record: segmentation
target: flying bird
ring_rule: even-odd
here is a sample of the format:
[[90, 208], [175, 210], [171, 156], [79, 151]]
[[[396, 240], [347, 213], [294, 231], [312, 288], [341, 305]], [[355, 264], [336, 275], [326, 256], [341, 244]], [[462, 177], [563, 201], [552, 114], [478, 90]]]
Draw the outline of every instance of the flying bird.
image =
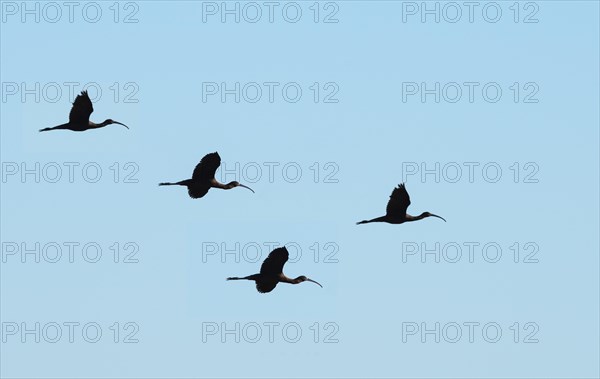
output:
[[59, 125], [54, 127], [45, 128], [38, 130], [41, 132], [45, 131], [65, 129], [75, 131], [84, 131], [90, 129], [97, 129], [112, 124], [118, 124], [124, 126], [129, 129], [126, 125], [108, 118], [103, 122], [99, 124], [89, 121], [90, 116], [93, 111], [92, 103], [88, 95], [87, 91], [82, 91], [80, 95], [78, 95], [73, 103], [69, 116], [69, 123]]
[[315, 283], [322, 287], [322, 285], [315, 281], [304, 276], [300, 276], [294, 279], [289, 278], [283, 274], [283, 265], [287, 262], [289, 255], [286, 247], [281, 247], [272, 251], [262, 264], [260, 271], [260, 273], [244, 277], [228, 277], [227, 280], [255, 280], [258, 292], [263, 293], [267, 293], [272, 291], [279, 282], [284, 283], [297, 284], [306, 281]]
[[218, 153], [214, 152], [204, 156], [195, 168], [191, 177], [193, 178], [173, 183], [164, 182], [159, 184], [159, 186], [179, 185], [187, 187], [189, 196], [195, 199], [203, 197], [207, 193], [210, 188], [218, 188], [228, 190], [239, 186], [248, 189], [254, 193], [252, 189], [235, 181], [225, 184], [218, 182], [215, 178], [216, 171], [220, 165], [221, 159]]
[[386, 215], [384, 216], [369, 220], [364, 220], [356, 223], [358, 224], [356, 225], [374, 222], [386, 222], [392, 224], [401, 224], [405, 222], [420, 220], [427, 217], [436, 217], [446, 221], [445, 219], [440, 216], [428, 212], [424, 212], [417, 216], [412, 216], [406, 213], [409, 206], [411, 204], [409, 195], [405, 187], [404, 183], [398, 185], [398, 187], [393, 190], [386, 208]]

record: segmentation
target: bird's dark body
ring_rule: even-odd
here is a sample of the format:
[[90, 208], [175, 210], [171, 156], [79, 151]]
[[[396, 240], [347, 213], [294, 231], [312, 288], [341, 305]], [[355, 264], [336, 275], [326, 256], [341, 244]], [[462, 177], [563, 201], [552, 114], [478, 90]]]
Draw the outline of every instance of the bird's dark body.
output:
[[93, 105], [88, 95], [87, 91], [82, 91], [80, 95], [78, 95], [73, 103], [69, 116], [69, 123], [63, 124], [53, 127], [40, 129], [40, 132], [44, 131], [59, 130], [68, 130], [80, 132], [92, 129], [97, 129], [112, 124], [117, 124], [122, 125], [128, 128], [125, 124], [109, 119], [99, 124], [89, 121], [90, 116], [93, 111]]
[[227, 184], [219, 183], [215, 178], [215, 174], [221, 162], [221, 158], [217, 152], [216, 152], [205, 155], [193, 170], [192, 178], [173, 183], [159, 183], [159, 186], [179, 185], [187, 187], [189, 196], [194, 199], [201, 198], [206, 195], [211, 188], [230, 189], [239, 186], [246, 188], [254, 192], [253, 190], [235, 181]]
[[401, 224], [406, 222], [407, 220], [403, 218], [388, 218], [385, 222], [389, 223], [390, 224]]
[[230, 277], [226, 280], [251, 280], [255, 281], [257, 291], [261, 293], [267, 293], [272, 291], [276, 287], [278, 283], [282, 283], [297, 284], [306, 281], [310, 281], [315, 283], [322, 287], [319, 283], [304, 276], [300, 276], [294, 279], [289, 278], [283, 274], [282, 270], [289, 257], [289, 253], [285, 247], [274, 249], [261, 265], [260, 273], [251, 275], [244, 277]]
[[407, 209], [411, 203], [409, 195], [403, 183], [398, 185], [398, 187], [394, 189], [391, 195], [386, 208], [386, 215], [374, 219], [357, 222], [357, 224], [363, 224], [375, 222], [385, 222], [391, 224], [401, 224], [407, 222], [420, 220], [427, 217], [436, 217], [446, 221], [446, 220], [439, 216], [428, 212], [424, 212], [417, 216], [412, 216], [406, 213]]
[[90, 122], [87, 124], [80, 124], [70, 123], [64, 124], [51, 128], [42, 129], [41, 131], [58, 130], [68, 130], [78, 132], [82, 132], [91, 129], [96, 129], [98, 128], [97, 124], [95, 124]]

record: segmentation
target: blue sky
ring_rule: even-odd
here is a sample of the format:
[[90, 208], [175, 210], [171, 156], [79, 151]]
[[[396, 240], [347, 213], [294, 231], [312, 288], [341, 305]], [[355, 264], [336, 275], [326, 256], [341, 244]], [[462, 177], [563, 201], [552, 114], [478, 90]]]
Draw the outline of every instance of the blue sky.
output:
[[[479, 2], [470, 21], [464, 4], [459, 21], [447, 3], [438, 2], [440, 23], [423, 11], [421, 2], [363, 1], [275, 3], [270, 23], [268, 5], [239, 2], [240, 23], [223, 11], [221, 2], [145, 1], [79, 3], [69, 23], [69, 9], [28, 2], [28, 14], [19, 2], [2, 2], [1, 56], [2, 261], [1, 265], [2, 377], [502, 377], [599, 377], [599, 159], [599, 42], [597, 1]], [[225, 277], [255, 274], [273, 245], [284, 245], [299, 252], [283, 269], [288, 276], [307, 275], [323, 284], [280, 285], [270, 294], [259, 294], [251, 282], [225, 282]], [[255, 189], [212, 190], [200, 200], [189, 199], [183, 187], [158, 187], [157, 182], [187, 179], [202, 156], [217, 150], [224, 161], [218, 179], [239, 181]], [[40, 128], [66, 123], [73, 92], [87, 88], [94, 97], [94, 122], [112, 118], [130, 126], [130, 130], [114, 125], [95, 131], [37, 133]], [[445, 217], [401, 225], [355, 225], [356, 221], [383, 215], [392, 188], [405, 179], [415, 215], [427, 210]], [[437, 87], [440, 99], [420, 93]], [[239, 94], [224, 95], [239, 83]], [[69, 325], [74, 325], [73, 342], [69, 342]]]

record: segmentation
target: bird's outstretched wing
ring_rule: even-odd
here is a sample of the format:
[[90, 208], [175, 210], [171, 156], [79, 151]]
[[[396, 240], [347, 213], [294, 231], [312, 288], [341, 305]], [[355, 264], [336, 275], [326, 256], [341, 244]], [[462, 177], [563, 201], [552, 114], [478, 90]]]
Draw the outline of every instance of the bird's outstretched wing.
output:
[[259, 280], [261, 281], [256, 281], [256, 287], [258, 292], [262, 293], [266, 293], [270, 292], [275, 288], [278, 283], [276, 280]]
[[82, 91], [81, 94], [76, 97], [69, 115], [69, 121], [73, 123], [88, 124], [90, 116], [93, 111], [92, 103], [88, 95], [87, 91]]
[[201, 198], [207, 194], [211, 186], [202, 184], [199, 185], [193, 184], [189, 186], [188, 187], [188, 193], [191, 198], [196, 199]]
[[387, 215], [392, 216], [406, 215], [407, 208], [410, 204], [410, 198], [408, 193], [406, 190], [404, 183], [400, 184], [395, 188], [390, 196], [390, 199], [387, 205], [386, 212]]
[[192, 175], [192, 180], [209, 180], [214, 178], [216, 171], [220, 165], [221, 159], [218, 153], [214, 152], [204, 156], [199, 163], [195, 168]]
[[276, 275], [282, 273], [284, 264], [286, 263], [289, 257], [289, 253], [285, 247], [274, 249], [264, 261], [261, 267], [260, 272], [262, 274], [267, 274]]

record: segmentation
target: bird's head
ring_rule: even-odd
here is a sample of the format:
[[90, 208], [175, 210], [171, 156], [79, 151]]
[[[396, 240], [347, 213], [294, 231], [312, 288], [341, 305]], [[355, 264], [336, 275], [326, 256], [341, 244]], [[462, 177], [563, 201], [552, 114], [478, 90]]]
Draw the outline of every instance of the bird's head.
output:
[[227, 187], [230, 188], [240, 187], [248, 189], [254, 193], [254, 192], [251, 188], [239, 183], [240, 182], [234, 181], [231, 182], [227, 184]]
[[312, 282], [318, 285], [322, 288], [324, 287], [319, 283], [313, 280], [308, 278], [305, 276], [300, 276], [294, 280], [298, 283], [299, 283], [307, 281]]
[[446, 221], [443, 217], [433, 214], [429, 212], [425, 212], [421, 215], [423, 215], [423, 217], [434, 217], [442, 219], [445, 223]]
[[108, 125], [112, 124], [116, 124], [124, 126], [129, 129], [126, 125], [117, 121], [110, 119], [106, 119], [103, 124]]

